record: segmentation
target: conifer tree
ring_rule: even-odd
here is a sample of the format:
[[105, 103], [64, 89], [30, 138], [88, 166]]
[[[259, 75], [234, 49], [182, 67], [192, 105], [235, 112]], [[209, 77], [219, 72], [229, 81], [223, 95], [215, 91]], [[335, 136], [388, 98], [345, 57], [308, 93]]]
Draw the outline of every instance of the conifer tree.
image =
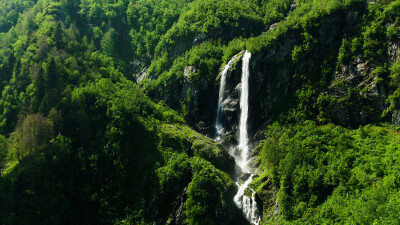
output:
[[63, 38], [63, 31], [61, 25], [61, 24], [62, 23], [58, 22], [53, 34], [52, 37], [55, 42], [56, 46], [58, 49], [62, 49], [64, 47]]

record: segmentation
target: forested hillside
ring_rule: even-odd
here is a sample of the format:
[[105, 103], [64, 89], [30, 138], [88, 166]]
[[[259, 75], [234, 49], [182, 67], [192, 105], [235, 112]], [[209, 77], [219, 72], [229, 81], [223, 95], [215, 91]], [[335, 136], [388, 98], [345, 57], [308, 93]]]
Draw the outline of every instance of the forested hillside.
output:
[[[250, 173], [252, 175], [242, 197], [256, 199], [258, 221], [251, 224], [400, 224], [400, 196], [400, 0], [103, 0], [0, 0], [0, 224], [205, 224], [250, 224], [234, 199]], [[247, 129], [250, 153], [247, 173], [240, 169], [237, 157], [232, 152], [241, 150], [243, 126]], [[248, 69], [248, 120], [241, 124], [244, 67]]]

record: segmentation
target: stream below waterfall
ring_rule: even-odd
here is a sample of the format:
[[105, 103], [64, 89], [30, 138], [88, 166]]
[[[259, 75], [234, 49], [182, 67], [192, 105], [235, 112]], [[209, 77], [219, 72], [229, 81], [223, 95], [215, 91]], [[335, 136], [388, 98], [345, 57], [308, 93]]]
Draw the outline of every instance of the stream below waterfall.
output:
[[[233, 200], [236, 206], [241, 209], [246, 219], [253, 225], [258, 225], [260, 221], [260, 217], [258, 207], [255, 198], [255, 191], [248, 186], [251, 182], [254, 176], [250, 171], [251, 171], [249, 164], [251, 160], [251, 154], [252, 150], [249, 146], [247, 124], [248, 120], [249, 98], [249, 81], [250, 71], [249, 66], [251, 57], [251, 53], [245, 50], [242, 60], [241, 91], [240, 89], [240, 109], [239, 132], [239, 144], [228, 151], [235, 159], [236, 164], [241, 168], [241, 173], [237, 178], [236, 183], [238, 187], [238, 191]], [[220, 121], [222, 116], [226, 80], [226, 74], [233, 64], [237, 56], [234, 56], [225, 66], [221, 72], [218, 105], [216, 123], [216, 141], [220, 142], [222, 134], [223, 126]], [[250, 192], [252, 196], [248, 196]]]

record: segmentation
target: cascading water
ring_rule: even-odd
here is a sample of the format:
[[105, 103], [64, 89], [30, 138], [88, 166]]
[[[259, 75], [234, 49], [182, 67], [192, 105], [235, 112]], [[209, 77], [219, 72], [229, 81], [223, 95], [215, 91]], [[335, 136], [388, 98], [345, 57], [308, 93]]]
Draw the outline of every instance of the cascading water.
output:
[[235, 56], [231, 58], [231, 59], [224, 67], [221, 73], [220, 81], [219, 94], [217, 111], [216, 124], [215, 129], [216, 127], [216, 141], [220, 142], [223, 130], [223, 127], [221, 123], [221, 114], [223, 110], [223, 103], [225, 96], [225, 92], [226, 76], [228, 71], [231, 67], [234, 62], [235, 62], [236, 56], [235, 54]]
[[[255, 191], [249, 187], [248, 186], [251, 182], [254, 175], [252, 173], [247, 180], [242, 184], [239, 183], [240, 177], [236, 183], [238, 186], [238, 191], [234, 198], [234, 203], [235, 201], [236, 206], [242, 210], [244, 215], [248, 221], [255, 225], [259, 225], [260, 218], [258, 208], [255, 197]], [[251, 193], [251, 198], [245, 195], [246, 193], [245, 194], [246, 189], [249, 189], [252, 194]]]
[[[249, 150], [248, 141], [247, 125], [248, 115], [248, 109], [249, 87], [249, 65], [251, 57], [251, 53], [246, 51], [243, 56], [242, 71], [241, 85], [240, 106], [241, 111], [239, 131], [239, 141], [240, 159], [238, 162], [238, 164], [242, 169], [245, 174], [249, 174], [250, 148]], [[240, 178], [238, 178], [237, 183], [239, 190], [234, 199], [235, 204], [242, 210], [247, 220], [254, 224], [258, 225], [260, 220], [257, 204], [255, 200], [255, 191], [247, 186], [251, 183], [251, 182], [254, 175], [252, 173], [247, 180], [242, 184], [240, 182]], [[246, 188], [250, 190], [252, 194], [251, 198], [245, 195]]]
[[[242, 68], [241, 89], [240, 100], [240, 110], [241, 110], [239, 126], [239, 144], [237, 148], [240, 152], [240, 154], [233, 153], [236, 163], [241, 167], [243, 174], [241, 175], [249, 175], [247, 179], [242, 184], [239, 176], [237, 180], [238, 191], [234, 198], [235, 205], [242, 210], [245, 217], [251, 224], [258, 225], [260, 220], [258, 208], [255, 198], [255, 191], [248, 186], [251, 182], [254, 176], [254, 175], [249, 172], [250, 150], [248, 143], [247, 123], [248, 117], [249, 82], [249, 65], [251, 57], [251, 53], [246, 51], [245, 52], [242, 59]], [[224, 97], [226, 78], [226, 73], [234, 61], [236, 56], [231, 59], [231, 60], [224, 68], [221, 75], [221, 81], [220, 85], [219, 96], [216, 125], [217, 133], [216, 141], [220, 141], [223, 127], [220, 123], [220, 120]], [[246, 195], [246, 190], [250, 190], [251, 193], [251, 197]]]
[[238, 147], [240, 151], [241, 159], [238, 163], [240, 167], [244, 168], [247, 167], [249, 155], [248, 142], [247, 124], [248, 114], [248, 108], [249, 86], [249, 64], [251, 56], [251, 53], [246, 51], [243, 56], [241, 85], [240, 106], [241, 112], [240, 116], [239, 133], [239, 145]]

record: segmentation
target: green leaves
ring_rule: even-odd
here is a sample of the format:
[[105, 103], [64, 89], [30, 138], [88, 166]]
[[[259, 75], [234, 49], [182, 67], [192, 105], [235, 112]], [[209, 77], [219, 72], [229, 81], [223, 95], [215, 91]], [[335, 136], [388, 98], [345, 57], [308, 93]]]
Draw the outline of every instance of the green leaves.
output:
[[276, 123], [268, 128], [268, 132], [260, 154], [262, 164], [275, 184], [280, 187], [277, 195], [281, 212], [287, 221], [297, 223], [322, 223], [327, 222], [344, 223], [350, 221], [356, 221], [361, 224], [380, 220], [382, 214], [392, 219], [397, 209], [393, 209], [389, 199], [398, 199], [399, 182], [396, 174], [400, 171], [395, 162], [394, 156], [399, 154], [399, 144], [400, 136], [394, 127], [386, 126], [371, 126], [361, 127], [357, 130], [350, 130], [330, 124], [318, 127], [314, 122], [307, 121], [293, 126], [282, 126]]
[[190, 179], [190, 164], [189, 157], [185, 154], [177, 154], [175, 153], [171, 155], [169, 160], [166, 166], [157, 169], [157, 175], [160, 181], [160, 189], [161, 193], [168, 195], [173, 195], [180, 190], [178, 189], [183, 188], [178, 184], [186, 182]]
[[200, 158], [196, 157], [192, 159], [193, 167], [193, 174], [192, 182], [189, 184], [187, 192], [188, 198], [186, 201], [186, 208], [187, 224], [194, 225], [218, 224], [218, 219], [217, 210], [222, 207], [224, 207], [224, 201], [232, 200], [227, 198], [228, 192], [226, 185], [221, 178], [221, 172], [215, 169], [207, 162]]
[[169, 1], [141, 0], [134, 3], [132, 2], [128, 5], [127, 14], [128, 21], [131, 26], [130, 36], [132, 40], [131, 45], [134, 51], [137, 56], [146, 55], [152, 55], [157, 44], [160, 40], [161, 36], [166, 33], [169, 28], [176, 22], [180, 15], [186, 8], [188, 4], [192, 0], [184, 0], [186, 1], [179, 0]]

